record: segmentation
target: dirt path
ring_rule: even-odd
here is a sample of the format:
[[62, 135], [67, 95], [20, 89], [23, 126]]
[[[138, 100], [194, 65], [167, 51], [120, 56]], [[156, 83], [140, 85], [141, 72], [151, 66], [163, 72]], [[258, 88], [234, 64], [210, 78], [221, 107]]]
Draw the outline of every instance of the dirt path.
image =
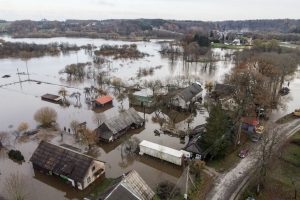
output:
[[[208, 200], [229, 200], [227, 199], [234, 200], [238, 196], [243, 185], [251, 175], [256, 163], [258, 158], [258, 154], [256, 153], [255, 149], [259, 149], [257, 145], [260, 145], [257, 143], [252, 145], [249, 155], [245, 158], [240, 161], [235, 167], [228, 171], [220, 175], [216, 180], [214, 186], [210, 192], [207, 197]], [[280, 135], [284, 136], [282, 140], [286, 140], [297, 131], [300, 130], [300, 118], [291, 122], [282, 125], [278, 125], [278, 130]]]

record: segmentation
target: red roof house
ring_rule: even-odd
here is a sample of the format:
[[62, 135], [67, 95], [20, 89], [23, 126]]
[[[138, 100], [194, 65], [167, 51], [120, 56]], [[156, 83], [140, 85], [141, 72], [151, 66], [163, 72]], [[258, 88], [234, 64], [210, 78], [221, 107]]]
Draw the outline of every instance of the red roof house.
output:
[[95, 101], [96, 105], [103, 106], [108, 104], [112, 104], [112, 102], [113, 98], [110, 96], [104, 96], [97, 98]]

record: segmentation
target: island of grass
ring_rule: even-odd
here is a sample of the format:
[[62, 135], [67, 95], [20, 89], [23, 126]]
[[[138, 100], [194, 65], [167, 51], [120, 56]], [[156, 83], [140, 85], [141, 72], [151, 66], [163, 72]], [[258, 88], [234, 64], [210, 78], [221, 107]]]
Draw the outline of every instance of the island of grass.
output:
[[137, 49], [137, 45], [136, 44], [132, 44], [130, 45], [120, 45], [122, 46], [117, 45], [111, 46], [113, 45], [102, 45], [98, 51], [97, 49], [94, 53], [98, 56], [110, 56], [114, 58], [115, 59], [138, 59], [146, 57], [144, 56], [149, 56], [148, 54], [141, 52]]

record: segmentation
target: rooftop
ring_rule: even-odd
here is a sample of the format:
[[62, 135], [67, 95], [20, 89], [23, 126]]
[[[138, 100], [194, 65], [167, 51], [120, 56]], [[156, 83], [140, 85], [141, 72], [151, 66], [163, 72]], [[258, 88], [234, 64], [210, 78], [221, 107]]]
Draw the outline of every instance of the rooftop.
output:
[[110, 188], [104, 193], [100, 199], [111, 200], [121, 200], [119, 199], [126, 200], [151, 200], [155, 194], [152, 190], [147, 184], [140, 176], [135, 170], [133, 170], [129, 172], [120, 177], [118, 182], [111, 188]]
[[150, 148], [161, 152], [167, 154], [171, 155], [175, 157], [182, 157], [183, 155], [183, 153], [181, 151], [177, 150], [164, 146], [154, 143], [153, 143], [149, 141], [144, 140], [138, 145]]
[[111, 102], [113, 99], [111, 96], [104, 96], [100, 97], [95, 100], [97, 103], [104, 104]]
[[184, 89], [180, 92], [179, 91], [178, 95], [183, 98], [186, 102], [192, 100], [193, 96], [194, 97], [203, 90], [201, 84], [199, 83], [193, 83], [193, 84]]
[[152, 97], [153, 95], [153, 90], [152, 90], [148, 88], [149, 89], [143, 89], [139, 91], [134, 92], [133, 95], [137, 96], [146, 97]]
[[91, 157], [61, 146], [59, 146], [43, 141], [41, 141], [39, 145], [35, 151], [30, 159], [32, 163], [42, 168], [53, 172], [57, 174], [66, 176], [78, 182], [82, 181], [86, 174], [93, 160], [96, 160]]

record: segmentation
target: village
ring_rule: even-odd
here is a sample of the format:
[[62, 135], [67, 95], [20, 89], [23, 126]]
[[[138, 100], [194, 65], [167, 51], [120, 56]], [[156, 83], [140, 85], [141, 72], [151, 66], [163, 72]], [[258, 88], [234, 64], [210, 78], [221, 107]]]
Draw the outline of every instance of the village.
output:
[[[10, 195], [5, 188], [5, 180], [18, 180], [21, 188], [20, 194], [26, 194], [28, 199], [40, 199], [41, 190], [45, 192], [45, 199], [107, 199], [111, 200], [126, 199], [198, 199], [201, 192], [204, 200], [213, 186], [212, 181], [217, 179], [219, 174], [234, 167], [239, 162], [253, 153], [255, 148], [262, 144], [274, 121], [287, 115], [291, 121], [298, 120], [299, 114], [299, 88], [298, 77], [294, 78], [298, 70], [297, 52], [283, 49], [290, 56], [289, 71], [276, 71], [277, 63], [271, 63], [268, 53], [264, 61], [259, 56], [252, 61], [243, 58], [248, 53], [261, 53], [263, 46], [271, 45], [271, 51], [278, 56], [276, 48], [283, 48], [276, 44], [267, 44], [275, 41], [254, 41], [237, 34], [235, 38], [223, 44], [234, 48], [229, 49], [220, 47], [213, 42], [203, 49], [194, 45], [198, 42], [202, 42], [202, 37], [196, 35], [193, 40], [187, 36], [180, 47], [177, 42], [162, 40], [141, 41], [137, 42], [109, 41], [114, 49], [119, 49], [117, 55], [108, 55], [100, 49], [110, 49], [105, 40], [95, 38], [92, 44], [86, 42], [91, 40], [59, 38], [79, 46], [88, 45], [94, 48], [71, 51], [65, 54], [28, 59], [6, 58], [0, 62], [4, 66], [0, 85], [2, 112], [8, 116], [2, 118], [0, 140], [1, 159], [0, 178], [0, 190], [6, 190], [5, 195]], [[15, 39], [4, 36], [3, 41], [47, 43], [47, 39]], [[278, 105], [292, 95], [294, 97], [288, 110], [280, 110]], [[265, 62], [270, 62], [277, 73], [267, 74], [263, 69]], [[255, 59], [263, 66], [261, 70], [256, 70]], [[224, 35], [217, 32], [214, 37], [220, 38]], [[47, 72], [39, 65], [46, 64]], [[14, 175], [14, 169], [21, 172]], [[40, 192], [34, 192], [35, 186]], [[200, 56], [198, 51], [205, 51]]]

